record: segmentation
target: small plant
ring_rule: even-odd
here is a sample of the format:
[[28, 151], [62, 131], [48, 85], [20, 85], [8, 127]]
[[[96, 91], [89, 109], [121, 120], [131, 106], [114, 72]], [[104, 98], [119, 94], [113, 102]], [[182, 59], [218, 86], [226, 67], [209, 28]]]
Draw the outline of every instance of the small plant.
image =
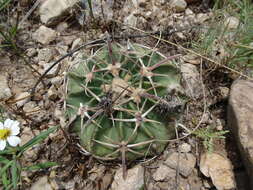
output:
[[[17, 189], [18, 185], [20, 182], [20, 177], [21, 171], [28, 170], [35, 170], [49, 168], [58, 164], [54, 162], [48, 162], [40, 163], [29, 166], [22, 166], [19, 162], [24, 152], [35, 145], [41, 142], [46, 138], [47, 138], [50, 133], [54, 132], [58, 128], [54, 127], [49, 129], [41, 133], [37, 136], [32, 139], [22, 146], [21, 147], [17, 147], [21, 140], [17, 135], [19, 134], [19, 122], [8, 119], [6, 119], [3, 123], [3, 119], [0, 123], [0, 179], [0, 183], [4, 188], [5, 190], [12, 189]], [[2, 113], [0, 118], [3, 118]]]
[[122, 164], [127, 160], [133, 160], [144, 156], [155, 155], [161, 152], [167, 144], [167, 140], [174, 136], [174, 126], [170, 126], [168, 121], [180, 114], [181, 99], [176, 95], [168, 96], [168, 93], [174, 94], [171, 89], [180, 88], [180, 74], [174, 62], [170, 61], [178, 56], [173, 56], [167, 58], [157, 51], [141, 45], [128, 43], [127, 47], [121, 46], [120, 44], [107, 42], [109, 43], [102, 47], [91, 56], [83, 55], [78, 63], [73, 66], [68, 74], [67, 94], [66, 105], [66, 114], [70, 121], [74, 121], [72, 131], [76, 132], [80, 137], [80, 141], [85, 150], [93, 154], [94, 157], [105, 160], [122, 159]]
[[13, 0], [0, 0], [0, 39], [1, 43], [0, 44], [0, 48], [10, 48], [13, 50], [17, 53], [21, 52], [20, 51], [17, 45], [18, 23], [19, 25], [19, 17], [17, 14], [17, 17], [15, 21], [15, 24], [14, 22], [10, 22], [8, 17], [6, 16], [8, 12], [8, 10], [12, 5]]
[[[235, 1], [231, 0], [225, 1], [217, 1], [215, 6], [213, 12], [212, 20], [207, 24], [206, 28], [207, 28], [206, 32], [202, 32], [196, 41], [192, 43], [195, 49], [202, 54], [215, 60], [218, 58], [219, 62], [234, 69], [245, 72], [251, 76], [253, 76], [252, 67], [253, 69], [253, 25], [252, 21], [253, 17], [253, 6], [250, 0]], [[239, 24], [237, 28], [229, 29], [226, 21], [228, 17], [232, 17], [239, 20]]]
[[229, 132], [228, 130], [216, 131], [215, 131], [214, 127], [213, 127], [207, 126], [209, 127], [201, 128], [193, 132], [198, 138], [202, 139], [204, 147], [209, 151], [207, 152], [213, 152], [214, 145], [213, 143], [214, 139], [224, 139], [225, 137], [224, 135]]

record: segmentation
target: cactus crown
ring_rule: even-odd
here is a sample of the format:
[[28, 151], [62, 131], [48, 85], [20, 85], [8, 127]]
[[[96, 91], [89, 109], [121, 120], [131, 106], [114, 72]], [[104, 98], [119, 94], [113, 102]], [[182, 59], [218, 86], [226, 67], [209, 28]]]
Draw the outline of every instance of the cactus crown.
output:
[[173, 127], [168, 125], [167, 115], [160, 114], [171, 109], [170, 102], [164, 98], [168, 93], [169, 86], [180, 86], [180, 75], [177, 68], [174, 63], [164, 56], [156, 51], [141, 45], [128, 43], [127, 48], [116, 43], [108, 44], [98, 49], [92, 56], [84, 56], [78, 63], [73, 66], [68, 74], [67, 94], [66, 105], [66, 112], [69, 119], [77, 116], [73, 126], [73, 131], [79, 135], [81, 144], [85, 149], [96, 157], [101, 159], [110, 160], [121, 158], [132, 160], [145, 156], [154, 155], [163, 151], [167, 140], [174, 136]]

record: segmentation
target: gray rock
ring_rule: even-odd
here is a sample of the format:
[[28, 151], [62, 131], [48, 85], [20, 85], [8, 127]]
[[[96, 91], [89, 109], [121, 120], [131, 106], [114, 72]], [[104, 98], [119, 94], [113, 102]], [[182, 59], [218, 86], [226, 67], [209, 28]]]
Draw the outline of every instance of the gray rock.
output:
[[236, 17], [230, 16], [231, 17], [227, 17], [224, 23], [225, 27], [227, 27], [229, 29], [236, 29], [239, 25], [239, 21]]
[[26, 55], [29, 57], [31, 57], [35, 56], [37, 52], [35, 48], [28, 48], [26, 51]]
[[[43, 67], [43, 69], [39, 69], [39, 72], [42, 74], [54, 64], [54, 62], [52, 62], [48, 63], [44, 61], [40, 61], [38, 64]], [[60, 67], [61, 66], [57, 65], [53, 67], [47, 74], [48, 77], [54, 77], [58, 72]]]
[[142, 166], [138, 165], [137, 166], [127, 171], [127, 178], [125, 179], [123, 179], [123, 170], [121, 169], [117, 170], [116, 175], [115, 173], [113, 184], [112, 182], [111, 190], [139, 190], [144, 184], [144, 169]]
[[114, 12], [113, 7], [114, 4], [114, 0], [108, 0], [104, 1], [98, 0], [93, 0], [91, 1], [92, 7], [92, 12], [93, 18], [91, 15], [89, 11], [89, 6], [88, 1], [84, 0], [81, 0], [83, 6], [81, 6], [86, 8], [86, 11], [81, 11], [78, 16], [77, 14], [77, 19], [80, 25], [83, 25], [91, 22], [95, 19], [94, 18], [97, 20], [101, 20], [101, 19], [106, 23], [112, 20]]
[[16, 103], [17, 107], [20, 107], [27, 103], [30, 99], [30, 93], [28, 92], [23, 92], [19, 94], [15, 97], [14, 101], [18, 101]]
[[133, 13], [131, 14], [126, 17], [125, 16], [124, 23], [125, 24], [129, 26], [136, 27], [137, 22], [137, 18]]
[[174, 152], [170, 154], [164, 163], [165, 164], [171, 168], [174, 169], [178, 169], [180, 174], [186, 177], [190, 175], [195, 166], [196, 162], [196, 159], [194, 155], [190, 153], [180, 153]]
[[218, 154], [214, 153], [205, 153], [201, 155], [200, 164], [200, 171], [207, 177], [211, 177], [213, 183], [217, 190], [232, 190], [236, 188], [236, 185], [232, 166], [231, 161], [226, 158]]
[[219, 92], [221, 96], [222, 99], [227, 99], [229, 95], [229, 88], [225, 87], [219, 87]]
[[54, 30], [43, 25], [39, 27], [35, 32], [32, 37], [33, 37], [34, 40], [43, 44], [46, 45], [55, 40], [57, 35], [56, 31], [54, 31]]
[[60, 17], [75, 5], [79, 0], [47, 0], [40, 6], [39, 11], [41, 22], [48, 25], [48, 24], [52, 24], [58, 21]]
[[24, 103], [23, 111], [26, 112], [33, 112], [35, 110], [39, 109], [39, 108], [35, 101], [31, 101], [27, 102], [25, 105]]
[[237, 142], [241, 155], [241, 156], [249, 175], [251, 183], [251, 188], [253, 188], [253, 116], [252, 118], [253, 112], [253, 82], [249, 81], [241, 80], [237, 80], [239, 81], [235, 81], [231, 88], [229, 101], [228, 112], [227, 116], [228, 126], [231, 128]]
[[44, 177], [39, 178], [39, 180], [35, 182], [32, 186], [30, 190], [53, 190], [53, 189], [49, 183], [48, 181], [48, 177], [46, 176], [42, 176]]
[[73, 50], [79, 46], [83, 43], [83, 40], [80, 38], [78, 38], [74, 40], [71, 47], [71, 50]]
[[153, 179], [157, 181], [163, 181], [168, 178], [170, 178], [175, 179], [176, 175], [176, 170], [172, 169], [169, 167], [163, 164], [159, 166], [159, 167], [153, 175]]
[[183, 153], [187, 153], [191, 151], [191, 145], [187, 143], [184, 143], [179, 146], [179, 151]]
[[54, 53], [53, 49], [47, 48], [42, 48], [44, 49], [39, 49], [38, 52], [38, 61], [43, 61], [47, 62], [51, 61], [54, 55]]
[[169, 3], [170, 7], [174, 8], [176, 12], [182, 12], [186, 9], [187, 5], [187, 3], [183, 0], [171, 0]]
[[181, 67], [182, 76], [185, 89], [185, 93], [190, 97], [195, 98], [199, 98], [203, 93], [201, 78], [196, 66], [191, 64], [182, 64]]
[[1, 101], [9, 99], [12, 95], [11, 89], [9, 88], [8, 83], [7, 76], [3, 74], [0, 74], [0, 99]]

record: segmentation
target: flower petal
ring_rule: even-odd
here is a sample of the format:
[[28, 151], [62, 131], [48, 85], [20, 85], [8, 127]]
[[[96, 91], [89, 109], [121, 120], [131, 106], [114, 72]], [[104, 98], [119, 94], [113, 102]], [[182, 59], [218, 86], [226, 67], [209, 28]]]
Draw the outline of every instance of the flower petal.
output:
[[9, 128], [10, 128], [14, 121], [10, 119], [6, 119], [4, 123], [4, 127]]
[[11, 136], [7, 138], [8, 143], [12, 146], [14, 147], [18, 145], [19, 143], [20, 145], [21, 139], [19, 137], [15, 136]]
[[3, 123], [1, 121], [0, 123], [0, 129], [3, 129], [4, 127]]
[[20, 132], [20, 128], [17, 126], [19, 126], [19, 122], [18, 121], [14, 121], [10, 128], [11, 130], [11, 135], [18, 135]]
[[6, 141], [4, 140], [0, 140], [0, 149], [1, 151], [5, 149], [6, 145]]

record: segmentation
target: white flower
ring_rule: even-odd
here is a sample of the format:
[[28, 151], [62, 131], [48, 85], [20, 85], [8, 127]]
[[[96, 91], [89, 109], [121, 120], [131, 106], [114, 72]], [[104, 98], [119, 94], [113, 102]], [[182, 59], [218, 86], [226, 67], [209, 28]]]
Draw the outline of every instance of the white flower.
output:
[[18, 145], [21, 141], [20, 137], [15, 136], [18, 135], [20, 132], [19, 123], [20, 122], [9, 119], [7, 119], [3, 122], [5, 123], [0, 122], [0, 150], [4, 150], [6, 146], [6, 142], [7, 140], [9, 144], [14, 147]]

